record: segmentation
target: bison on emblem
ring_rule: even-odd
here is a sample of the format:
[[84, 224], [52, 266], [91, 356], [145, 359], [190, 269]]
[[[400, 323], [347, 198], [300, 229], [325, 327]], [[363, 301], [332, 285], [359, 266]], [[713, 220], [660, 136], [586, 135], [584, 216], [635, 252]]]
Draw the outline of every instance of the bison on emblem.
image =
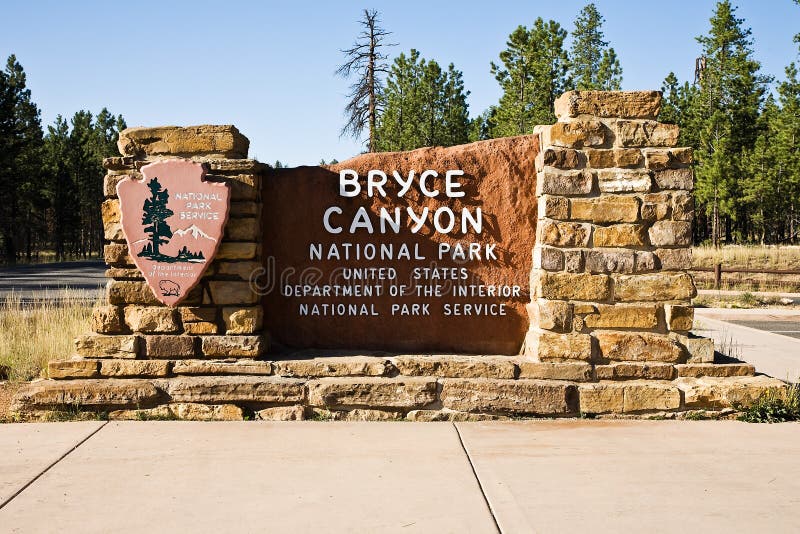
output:
[[180, 296], [180, 285], [173, 281], [169, 280], [160, 280], [159, 283], [159, 287], [161, 290], [163, 296]]

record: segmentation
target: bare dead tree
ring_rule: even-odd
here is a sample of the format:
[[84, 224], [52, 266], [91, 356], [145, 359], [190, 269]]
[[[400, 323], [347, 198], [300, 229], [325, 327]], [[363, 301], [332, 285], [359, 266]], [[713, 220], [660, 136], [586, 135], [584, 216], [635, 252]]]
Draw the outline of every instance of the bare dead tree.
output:
[[363, 29], [350, 49], [342, 50], [347, 61], [336, 70], [337, 75], [347, 78], [355, 75], [355, 81], [351, 86], [345, 113], [347, 121], [341, 132], [342, 136], [360, 137], [365, 128], [369, 129], [368, 151], [375, 152], [375, 136], [377, 120], [381, 110], [382, 76], [388, 73], [387, 55], [381, 53], [380, 48], [395, 45], [384, 43], [384, 39], [391, 34], [379, 26], [380, 21], [378, 11], [365, 9], [360, 23]]

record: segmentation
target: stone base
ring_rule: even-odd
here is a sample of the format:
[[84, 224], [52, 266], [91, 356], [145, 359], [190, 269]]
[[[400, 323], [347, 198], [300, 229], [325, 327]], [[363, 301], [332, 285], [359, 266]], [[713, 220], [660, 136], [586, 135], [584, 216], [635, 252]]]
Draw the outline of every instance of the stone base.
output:
[[[11, 409], [23, 419], [37, 419], [57, 413], [95, 412], [113, 419], [263, 420], [376, 420], [457, 421], [501, 419], [511, 417], [559, 417], [624, 415], [641, 416], [697, 410], [723, 410], [753, 400], [767, 390], [787, 387], [782, 381], [755, 373], [750, 364], [685, 364], [626, 362], [600, 365], [579, 361], [539, 362], [523, 357], [441, 355], [408, 355], [388, 356], [367, 355], [278, 360], [102, 360], [80, 359], [51, 362], [51, 379], [34, 381], [17, 392]], [[114, 370], [113, 374], [102, 373], [102, 369]]]

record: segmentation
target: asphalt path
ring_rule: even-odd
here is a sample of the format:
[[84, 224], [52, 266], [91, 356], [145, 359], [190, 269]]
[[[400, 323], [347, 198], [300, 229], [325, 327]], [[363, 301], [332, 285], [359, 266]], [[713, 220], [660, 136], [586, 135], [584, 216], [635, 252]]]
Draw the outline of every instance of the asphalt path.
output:
[[730, 320], [731, 323], [773, 333], [800, 339], [800, 322], [796, 320], [773, 321], [765, 320]]
[[742, 309], [708, 308], [697, 308], [696, 315], [724, 321], [728, 323], [792, 338], [800, 339], [800, 310], [796, 309], [764, 308]]
[[13, 295], [23, 300], [57, 300], [62, 292], [66, 289], [85, 291], [87, 298], [95, 298], [100, 295], [107, 280], [104, 275], [106, 265], [101, 261], [77, 261], [56, 263], [17, 266], [0, 268], [0, 299]]
[[695, 332], [700, 335], [714, 338], [717, 350], [727, 356], [753, 364], [758, 372], [784, 380], [794, 382], [800, 382], [800, 334], [800, 310], [784, 309], [740, 309], [698, 308], [695, 312]]

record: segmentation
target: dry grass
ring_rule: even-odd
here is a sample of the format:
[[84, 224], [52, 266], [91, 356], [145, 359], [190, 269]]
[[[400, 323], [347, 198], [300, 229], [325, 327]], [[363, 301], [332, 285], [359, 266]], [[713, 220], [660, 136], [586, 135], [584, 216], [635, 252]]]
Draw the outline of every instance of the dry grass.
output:
[[[718, 263], [730, 268], [769, 269], [800, 270], [800, 246], [727, 246], [717, 249], [710, 247], [693, 247], [693, 266], [711, 268]], [[800, 275], [757, 274], [753, 273], [723, 273], [721, 289], [728, 290], [786, 292], [800, 292]], [[712, 272], [696, 272], [692, 274], [699, 289], [714, 289], [714, 276]]]
[[715, 249], [711, 247], [702, 246], [693, 248], [693, 266], [712, 268], [715, 264], [720, 263], [725, 267], [731, 267], [761, 269], [800, 269], [800, 246], [726, 246]]
[[73, 340], [77, 335], [87, 332], [92, 303], [86, 292], [66, 290], [52, 295], [46, 300], [32, 304], [24, 303], [17, 297], [8, 297], [0, 301], [0, 368], [5, 366], [9, 381], [29, 380], [44, 375], [49, 360], [69, 358], [74, 352]]
[[[800, 275], [753, 274], [739, 273], [723, 273], [722, 282], [720, 289], [747, 292], [800, 293]], [[714, 273], [700, 272], [692, 272], [693, 276], [698, 289], [714, 289]]]
[[698, 307], [719, 308], [735, 308], [742, 309], [765, 308], [798, 309], [800, 306], [795, 305], [791, 299], [786, 299], [779, 296], [767, 293], [761, 293], [755, 294], [747, 291], [731, 294], [717, 293], [700, 295], [693, 299], [693, 304]]

